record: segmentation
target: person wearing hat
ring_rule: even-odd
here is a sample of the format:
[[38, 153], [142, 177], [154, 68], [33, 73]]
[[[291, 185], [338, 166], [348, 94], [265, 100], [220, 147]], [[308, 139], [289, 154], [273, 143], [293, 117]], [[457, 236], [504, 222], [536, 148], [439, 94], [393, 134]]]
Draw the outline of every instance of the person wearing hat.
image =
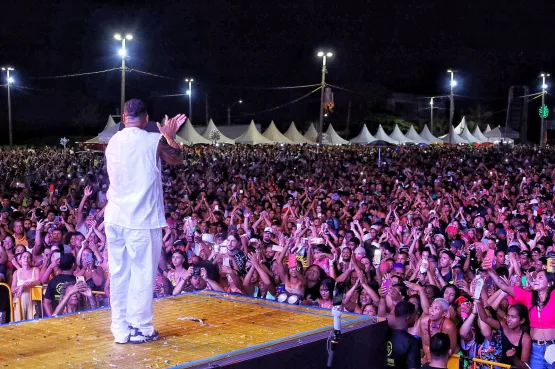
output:
[[519, 258], [521, 271], [523, 274], [528, 272], [532, 272], [535, 271], [531, 263], [531, 255], [530, 251], [526, 250], [522, 250], [519, 254]]

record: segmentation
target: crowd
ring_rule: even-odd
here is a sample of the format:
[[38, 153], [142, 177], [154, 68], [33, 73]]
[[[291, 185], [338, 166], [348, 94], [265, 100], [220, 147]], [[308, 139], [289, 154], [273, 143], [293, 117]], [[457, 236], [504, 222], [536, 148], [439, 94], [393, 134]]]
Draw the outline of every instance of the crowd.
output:
[[[554, 210], [555, 150], [523, 146], [478, 148], [433, 146], [380, 149], [363, 147], [271, 146], [184, 147], [184, 165], [163, 168], [164, 202], [168, 226], [164, 230], [162, 255], [153, 294], [158, 297], [202, 290], [210, 290], [331, 309], [335, 305], [348, 312], [386, 317], [390, 326], [388, 365], [396, 369], [439, 365], [441, 355], [451, 353], [533, 369], [551, 368], [555, 339], [555, 219]], [[1, 162], [0, 281], [11, 284], [17, 320], [68, 313], [108, 305], [110, 296], [109, 275], [103, 218], [108, 181], [102, 152], [39, 149], [0, 149]], [[9, 319], [8, 297], [0, 295], [0, 317], [4, 323]], [[37, 286], [45, 285], [41, 307], [37, 302]]]

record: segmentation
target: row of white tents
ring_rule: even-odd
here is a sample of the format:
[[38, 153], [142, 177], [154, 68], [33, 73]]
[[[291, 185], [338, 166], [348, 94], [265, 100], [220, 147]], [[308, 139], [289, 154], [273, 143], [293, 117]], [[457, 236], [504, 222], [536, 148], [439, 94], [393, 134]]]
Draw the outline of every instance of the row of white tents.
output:
[[[365, 125], [358, 135], [350, 140], [343, 139], [335, 130], [331, 123], [323, 136], [323, 143], [335, 145], [386, 143], [395, 145], [404, 144], [425, 144], [442, 143], [461, 144], [506, 141], [514, 137], [507, 137], [507, 133], [498, 127], [492, 130], [488, 125], [484, 133], [477, 126], [472, 133], [466, 124], [464, 116], [459, 125], [450, 129], [447, 135], [439, 137], [433, 135], [426, 125], [419, 134], [412, 124], [407, 132], [403, 133], [397, 125], [389, 135], [384, 130], [381, 125], [373, 136]], [[201, 144], [213, 144], [217, 135], [216, 142], [228, 144], [309, 144], [316, 143], [318, 132], [312, 123], [304, 135], [300, 133], [292, 121], [286, 132], [281, 133], [273, 121], [262, 134], [259, 127], [252, 120], [249, 125], [237, 126], [225, 126], [218, 128], [211, 119], [206, 127], [193, 127], [188, 119], [178, 133], [176, 140], [184, 145]], [[96, 137], [85, 143], [106, 143], [120, 128], [121, 123], [116, 124], [111, 115], [104, 130]]]

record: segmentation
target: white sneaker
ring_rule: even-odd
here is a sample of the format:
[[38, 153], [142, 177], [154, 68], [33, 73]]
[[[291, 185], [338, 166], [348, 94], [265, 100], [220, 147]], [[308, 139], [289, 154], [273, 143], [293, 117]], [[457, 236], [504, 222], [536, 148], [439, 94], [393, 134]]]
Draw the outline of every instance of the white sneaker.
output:
[[159, 338], [159, 334], [156, 330], [150, 335], [143, 334], [139, 329], [135, 328], [133, 328], [129, 338], [129, 342], [133, 344], [137, 344], [155, 341]]
[[127, 336], [123, 339], [114, 339], [114, 342], [117, 344], [125, 344], [129, 342], [130, 340], [130, 336]]

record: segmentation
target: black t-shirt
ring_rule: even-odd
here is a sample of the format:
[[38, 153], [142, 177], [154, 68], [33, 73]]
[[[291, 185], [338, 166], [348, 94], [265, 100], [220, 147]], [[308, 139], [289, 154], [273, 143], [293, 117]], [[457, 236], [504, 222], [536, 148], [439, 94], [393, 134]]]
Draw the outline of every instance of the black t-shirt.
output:
[[390, 329], [388, 335], [387, 348], [387, 359], [386, 368], [404, 369], [419, 368], [421, 364], [420, 348], [418, 343], [418, 339], [413, 336], [406, 331], [394, 329]]
[[428, 365], [424, 365], [423, 367], [422, 365], [422, 369], [447, 369], [447, 367], [443, 368], [437, 367], [433, 367]]
[[63, 284], [68, 282], [71, 283], [76, 283], [76, 277], [72, 275], [60, 274], [52, 279], [49, 283], [44, 296], [47, 299], [51, 300], [53, 309], [57, 307], [59, 302], [61, 299], [61, 291]]

